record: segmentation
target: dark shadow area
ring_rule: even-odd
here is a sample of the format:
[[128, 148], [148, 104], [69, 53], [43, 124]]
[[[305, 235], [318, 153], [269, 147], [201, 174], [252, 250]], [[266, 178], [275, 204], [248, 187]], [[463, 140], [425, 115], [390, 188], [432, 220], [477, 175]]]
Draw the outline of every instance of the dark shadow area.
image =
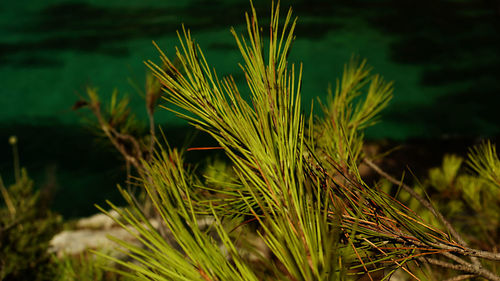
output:
[[[413, 138], [403, 142], [385, 141], [380, 142], [374, 141], [367, 141], [368, 144], [380, 145], [380, 152], [394, 150], [383, 159], [381, 164], [386, 172], [398, 178], [405, 172], [407, 182], [412, 183], [415, 179], [422, 180], [428, 176], [428, 169], [440, 166], [442, 162], [444, 155], [449, 154], [454, 154], [467, 159], [467, 155], [469, 148], [482, 142], [479, 138], [461, 138], [435, 139], [423, 139]], [[497, 140], [493, 137], [492, 141]]]
[[[97, 144], [89, 133], [84, 130], [70, 126], [64, 126], [56, 123], [52, 125], [4, 124], [0, 125], [0, 139], [2, 143], [0, 154], [4, 156], [0, 160], [0, 172], [7, 185], [14, 182], [13, 173], [12, 150], [7, 141], [11, 135], [16, 135], [18, 139], [18, 144], [21, 167], [26, 168], [28, 175], [35, 181], [35, 188], [43, 187], [49, 177], [54, 177], [55, 185], [51, 191], [52, 208], [61, 213], [67, 218], [91, 214], [97, 211], [93, 206], [94, 202], [103, 205], [106, 198], [117, 202], [121, 199], [116, 189], [116, 183], [122, 183], [125, 178], [125, 171], [116, 155], [108, 149], [104, 149]], [[49, 175], [48, 171], [54, 174]]]
[[500, 103], [499, 91], [490, 88], [482, 89], [478, 89], [474, 87], [460, 92], [453, 92], [438, 98], [431, 104], [423, 106], [418, 106], [408, 107], [404, 110], [393, 111], [384, 115], [384, 119], [397, 123], [396, 120], [400, 120], [401, 124], [407, 127], [413, 125], [426, 128], [425, 137], [451, 136], [458, 137], [483, 137], [500, 135], [500, 117], [497, 113], [498, 104]]
[[[85, 216], [98, 212], [94, 204], [106, 207], [105, 200], [109, 200], [120, 205], [123, 201], [116, 187], [117, 183], [124, 186], [126, 175], [124, 162], [119, 154], [106, 141], [98, 141], [97, 137], [83, 127], [67, 126], [56, 123], [52, 124], [37, 125], [23, 124], [0, 124], [0, 156], [0, 173], [6, 186], [14, 182], [14, 176], [12, 150], [8, 142], [9, 136], [17, 135], [21, 167], [26, 168], [29, 176], [35, 181], [35, 189], [50, 185], [51, 190], [45, 191], [53, 209], [62, 214], [67, 218]], [[165, 134], [171, 146], [181, 148], [185, 146], [187, 140], [191, 140], [190, 145], [195, 147], [216, 146], [213, 140], [204, 134], [194, 132], [192, 127], [183, 127], [165, 128]], [[185, 155], [187, 165], [196, 166], [209, 156], [225, 157], [218, 151], [188, 151]]]
[[386, 116], [388, 119], [422, 123], [429, 129], [429, 135], [438, 136], [445, 134], [473, 136], [478, 135], [494, 135], [499, 133], [498, 129], [485, 130], [485, 127], [500, 124], [500, 117], [495, 113], [500, 102], [500, 85], [498, 81], [500, 74], [500, 1], [443, 1], [429, 0], [416, 2], [410, 1], [391, 1], [372, 1], [372, 8], [378, 9], [368, 16], [373, 25], [395, 39], [390, 47], [390, 55], [393, 61], [417, 66], [423, 69], [420, 82], [423, 87], [440, 87], [442, 93], [430, 105], [419, 107], [409, 105], [409, 108], [398, 110]]

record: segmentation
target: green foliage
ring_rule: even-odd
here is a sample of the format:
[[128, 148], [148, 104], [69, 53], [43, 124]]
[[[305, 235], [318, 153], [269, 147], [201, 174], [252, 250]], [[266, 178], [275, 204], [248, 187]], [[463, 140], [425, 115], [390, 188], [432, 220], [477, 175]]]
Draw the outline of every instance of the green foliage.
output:
[[472, 170], [479, 174], [480, 177], [488, 181], [495, 186], [500, 187], [500, 161], [496, 152], [496, 146], [489, 141], [486, 141], [479, 145], [470, 149], [468, 163]]
[[[442, 167], [431, 169], [429, 173], [429, 184], [434, 190], [426, 188], [432, 199], [440, 208], [453, 222], [456, 227], [463, 232], [468, 234], [472, 243], [484, 247], [484, 243], [488, 240], [489, 248], [498, 247], [496, 241], [500, 239], [498, 231], [500, 219], [500, 191], [495, 182], [490, 179], [492, 175], [484, 170], [478, 170], [476, 164], [490, 157], [493, 159], [498, 156], [490, 154], [494, 152], [494, 147], [487, 142], [487, 146], [482, 145], [478, 148], [470, 150], [479, 153], [488, 153], [484, 155], [480, 155], [473, 153], [469, 154], [469, 159], [465, 162], [469, 169], [462, 169], [463, 158], [453, 155], [446, 155], [443, 160]], [[495, 170], [491, 168], [487, 168], [491, 172]]]
[[123, 95], [119, 97], [118, 91], [115, 90], [111, 95], [110, 99], [107, 103], [103, 104], [95, 88], [87, 88], [88, 101], [85, 102], [90, 109], [94, 112], [96, 120], [88, 120], [88, 123], [98, 135], [106, 139], [109, 133], [114, 133], [122, 135], [131, 135], [139, 137], [143, 137], [146, 131], [143, 125], [130, 110], [129, 103], [129, 99], [127, 95]]
[[[143, 183], [155, 207], [178, 245], [177, 248], [167, 242], [155, 229], [133, 201], [131, 196], [122, 190], [125, 197], [132, 207], [124, 211], [111, 205], [130, 226], [125, 226], [123, 222], [119, 222], [144, 243], [145, 249], [120, 241], [116, 241], [131, 251], [131, 255], [137, 263], [114, 260], [120, 264], [136, 272], [138, 278], [142, 280], [201, 280], [208, 278], [212, 280], [258, 280], [245, 264], [241, 262], [241, 258], [217, 217], [215, 227], [227, 251], [223, 251], [209, 234], [198, 227], [198, 220], [193, 208], [190, 196], [193, 187], [190, 173], [184, 170], [182, 160], [179, 153], [175, 150], [163, 151], [157, 156], [158, 160], [147, 166], [149, 180]], [[232, 261], [231, 263], [226, 255], [230, 255]]]
[[[387, 106], [392, 96], [392, 84], [373, 74], [365, 62], [354, 59], [344, 66], [344, 74], [322, 107], [323, 117], [302, 115], [301, 100], [302, 66], [289, 65], [287, 60], [294, 37], [296, 22], [290, 10], [280, 24], [279, 5], [272, 8], [268, 38], [264, 40], [254, 7], [246, 17], [248, 35], [240, 36], [231, 29], [243, 58], [242, 68], [250, 93], [250, 102], [244, 100], [232, 76], [219, 79], [187, 29], [178, 34], [180, 43], [172, 60], [161, 52], [161, 66], [147, 62], [155, 77], [149, 75], [146, 80], [145, 102], [149, 120], [149, 132], [145, 132], [130, 111], [128, 97], [119, 98], [116, 91], [104, 107], [95, 89], [87, 89], [88, 100], [75, 105], [89, 107], [96, 118], [94, 124], [124, 157], [130, 175], [130, 163], [138, 173], [137, 182], [146, 197], [146, 203], [140, 201], [130, 189], [119, 189], [129, 205], [124, 208], [109, 204], [121, 217], [111, 217], [138, 240], [141, 245], [111, 237], [128, 257], [121, 259], [99, 252], [58, 259], [47, 254], [48, 241], [60, 226], [60, 217], [41, 207], [39, 193], [33, 191], [33, 182], [16, 167], [16, 183], [7, 188], [0, 184], [4, 204], [0, 210], [0, 280], [246, 280], [388, 280], [396, 270], [403, 270], [417, 280], [444, 280], [456, 271], [468, 273], [453, 280], [479, 276], [497, 281], [499, 255], [494, 251], [499, 248], [500, 194], [500, 163], [494, 144], [486, 142], [470, 150], [468, 161], [453, 155], [446, 155], [441, 166], [430, 170], [428, 179], [412, 189], [401, 183], [407, 192], [397, 192], [395, 198], [385, 193], [396, 180], [377, 168], [363, 153], [363, 130], [377, 122], [379, 113]], [[154, 114], [163, 89], [163, 99], [174, 108], [164, 106], [214, 138], [220, 146], [205, 149], [222, 149], [228, 157], [228, 162], [214, 160], [202, 173], [184, 163], [182, 151], [159, 145], [155, 137]], [[371, 186], [364, 181], [358, 168], [363, 161], [389, 181]], [[420, 268], [421, 263], [446, 268], [437, 272]], [[442, 211], [458, 231], [467, 235], [466, 242], [442, 216]], [[492, 261], [477, 261], [478, 256]], [[16, 138], [9, 140], [15, 146]], [[469, 169], [462, 168], [465, 161]]]
[[[387, 269], [387, 279], [394, 271], [418, 256], [436, 253], [433, 249], [423, 245], [442, 243], [446, 246], [455, 246], [447, 234], [426, 224], [419, 216], [388, 195], [366, 185], [360, 177], [358, 167], [361, 155], [362, 130], [375, 122], [377, 114], [386, 106], [392, 95], [392, 84], [384, 82], [378, 75], [371, 75], [366, 63], [353, 61], [346, 66], [342, 81], [324, 109], [325, 117], [316, 121], [311, 116], [307, 126], [300, 107], [301, 66], [296, 72], [295, 65], [288, 66], [287, 59], [296, 22], [288, 12], [283, 25], [279, 24], [279, 8], [272, 10], [267, 54], [254, 8], [247, 17], [248, 38], [241, 37], [232, 31], [244, 60], [243, 69], [251, 95], [251, 104], [244, 101], [232, 77], [219, 78], [210, 68], [199, 46], [195, 45], [188, 30], [184, 28], [179, 37], [182, 46], [176, 49], [176, 60], [180, 62], [180, 70], [165, 54], [161, 53], [162, 67], [147, 62], [166, 90], [165, 100], [179, 109], [173, 111], [213, 137], [229, 157], [234, 177], [226, 182], [227, 176], [207, 177], [208, 181], [202, 182], [190, 171], [184, 170], [181, 155], [175, 150], [161, 148], [155, 157], [142, 163], [144, 170], [142, 183], [162, 221], [176, 242], [170, 244], [150, 222], [128, 192], [121, 191], [132, 207], [124, 212], [113, 206], [130, 226], [122, 225], [141, 240], [145, 249], [114, 239], [131, 252], [129, 256], [139, 263], [116, 261], [134, 272], [137, 277], [152, 280], [346, 280], [348, 274], [373, 274]], [[251, 225], [256, 233], [271, 252], [264, 275], [245, 257], [228, 227], [234, 225]], [[212, 221], [216, 239], [198, 226], [198, 221], [207, 215]], [[419, 242], [410, 247], [404, 246], [409, 239]], [[222, 248], [215, 243], [218, 239], [222, 242]]]
[[429, 180], [431, 185], [439, 191], [443, 192], [453, 186], [463, 160], [462, 158], [455, 155], [445, 155], [443, 159], [442, 167], [434, 168], [429, 171]]
[[[408, 188], [407, 206], [382, 191], [382, 187], [366, 185], [359, 171], [360, 162], [371, 163], [363, 153], [363, 129], [374, 124], [392, 97], [392, 83], [386, 82], [378, 75], [372, 75], [365, 61], [352, 60], [344, 68], [344, 73], [334, 92], [330, 89], [327, 104], [322, 106], [324, 116], [304, 118], [300, 107], [302, 66], [289, 65], [287, 60], [294, 37], [296, 22], [289, 11], [280, 24], [279, 7], [272, 8], [268, 40], [263, 38], [254, 7], [247, 16], [247, 36], [239, 36], [231, 29], [243, 58], [242, 68], [250, 93], [250, 102], [244, 100], [232, 76], [219, 79], [185, 27], [178, 34], [180, 44], [172, 60], [160, 51], [161, 67], [148, 60], [148, 65], [158, 80], [146, 80], [151, 93], [147, 92], [146, 103], [150, 119], [150, 145], [146, 155], [143, 151], [144, 142], [114, 126], [102, 115], [97, 95], [89, 91], [90, 105], [103, 131], [128, 162], [139, 170], [140, 183], [157, 215], [146, 212], [131, 192], [120, 189], [130, 207], [121, 209], [109, 203], [122, 217], [115, 220], [141, 242], [141, 246], [113, 238], [130, 260], [120, 260], [101, 253], [96, 253], [127, 269], [109, 268], [131, 279], [142, 280], [343, 280], [364, 277], [386, 280], [399, 268], [418, 280], [413, 272], [418, 265], [415, 261], [456, 269], [477, 275], [496, 280], [494, 274], [484, 269], [475, 258], [484, 252], [471, 249], [432, 205], [420, 197], [429, 195], [448, 216], [462, 215], [466, 206], [483, 213], [487, 203], [483, 183], [498, 183], [497, 166], [499, 161], [494, 148], [489, 143], [471, 151], [470, 166], [479, 173], [479, 177], [461, 174], [462, 159], [454, 156], [445, 157], [442, 167], [431, 170], [428, 181], [414, 189]], [[159, 88], [165, 91], [164, 100], [173, 107], [163, 107], [174, 112], [214, 138], [220, 146], [206, 149], [222, 149], [226, 154], [230, 163], [214, 162], [200, 178], [198, 171], [185, 168], [181, 151], [158, 145], [154, 151], [154, 124], [152, 116], [159, 97]], [[118, 102], [113, 95], [109, 115], [121, 120], [127, 116], [127, 101]], [[470, 264], [464, 260], [468, 255], [473, 256]], [[485, 225], [486, 235], [494, 230]], [[492, 253], [486, 253], [493, 259], [500, 259]], [[259, 248], [255, 241], [261, 241], [264, 246]]]
[[61, 223], [61, 217], [55, 214], [41, 206], [40, 193], [33, 190], [33, 182], [28, 176], [25, 170], [22, 170], [20, 176], [15, 182], [6, 189], [0, 179], [0, 186], [2, 193], [2, 198], [6, 205], [1, 205], [0, 212], [0, 280], [53, 280], [55, 274], [50, 263], [50, 256], [47, 251], [49, 242], [53, 235], [60, 229]]
[[[232, 31], [245, 63], [242, 67], [251, 93], [252, 107], [244, 100], [231, 77], [219, 81], [215, 73], [211, 71], [200, 48], [193, 43], [190, 33], [184, 29], [184, 41], [179, 34], [181, 46], [176, 55], [187, 75], [171, 76], [167, 73], [180, 73], [166, 56], [162, 55], [162, 60], [169, 72], [164, 71], [155, 65], [151, 66], [162, 83], [168, 90], [167, 101], [193, 114], [176, 113], [187, 119], [199, 129], [207, 132], [215, 138], [231, 159], [239, 184], [221, 190], [231, 204], [217, 205], [218, 214], [234, 217], [244, 215], [251, 216], [259, 222], [261, 234], [270, 250], [286, 270], [269, 279], [286, 277], [298, 280], [321, 280], [338, 279], [337, 229], [330, 224], [326, 211], [331, 207], [331, 202], [313, 199], [323, 192], [318, 184], [306, 185], [307, 167], [302, 158], [305, 152], [304, 120], [301, 115], [300, 98], [301, 66], [296, 77], [295, 65], [288, 67], [286, 60], [296, 24], [288, 12], [280, 32], [278, 25], [279, 14], [277, 8], [272, 14], [269, 41], [269, 52], [265, 56], [255, 10], [247, 18], [248, 43], [245, 38], [240, 38]], [[274, 266], [273, 271], [279, 270]]]
[[374, 124], [377, 120], [377, 114], [388, 105], [388, 103], [392, 97], [392, 83], [385, 82], [379, 75], [370, 75], [371, 70], [366, 64], [366, 60], [360, 63], [353, 58], [350, 63], [344, 66], [344, 71], [341, 82], [337, 81], [337, 86], [334, 95], [330, 87], [328, 90], [328, 105], [323, 107], [324, 118], [315, 123], [315, 135], [316, 143], [321, 151], [333, 158], [336, 162], [340, 163], [344, 171], [347, 172], [347, 168], [352, 166], [351, 172], [356, 172], [362, 152], [363, 136], [361, 130]]

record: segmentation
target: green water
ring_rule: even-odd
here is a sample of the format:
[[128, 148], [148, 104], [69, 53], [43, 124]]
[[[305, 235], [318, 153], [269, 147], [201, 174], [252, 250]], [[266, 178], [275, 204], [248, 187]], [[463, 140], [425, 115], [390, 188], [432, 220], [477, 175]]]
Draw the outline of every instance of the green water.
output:
[[[204, 1], [139, 1], [98, 0], [75, 1], [32, 1], [23, 0], [5, 2], [0, 9], [0, 137], [5, 140], [0, 142], [0, 174], [7, 179], [11, 173], [11, 153], [6, 138], [12, 133], [20, 136], [21, 160], [38, 182], [43, 182], [48, 167], [55, 167], [59, 187], [54, 202], [55, 208], [70, 216], [84, 215], [94, 210], [89, 202], [101, 202], [105, 198], [116, 195], [113, 185], [123, 179], [123, 168], [117, 155], [94, 144], [91, 134], [81, 128], [80, 113], [70, 109], [88, 85], [98, 87], [101, 95], [107, 97], [115, 88], [124, 93], [129, 93], [136, 113], [144, 118], [143, 100], [131, 84], [143, 86], [146, 69], [142, 61], [150, 59], [157, 62], [158, 54], [152, 45], [153, 39], [167, 54], [173, 54], [177, 40], [175, 32], [184, 22], [203, 49], [210, 64], [216, 68], [219, 75], [232, 74], [244, 90], [243, 76], [237, 64], [242, 61], [229, 30], [232, 25], [239, 32], [244, 32], [244, 12], [249, 6], [246, 0]], [[304, 108], [308, 108], [312, 99], [325, 97], [326, 87], [340, 75], [343, 65], [354, 54], [367, 59], [374, 71], [395, 82], [394, 100], [383, 115], [383, 122], [367, 131], [367, 137], [392, 139], [495, 136], [499, 133], [497, 108], [500, 100], [498, 79], [500, 71], [500, 9], [494, 1], [424, 1], [368, 0], [362, 1], [304, 0], [300, 1], [281, 1], [283, 8], [292, 5], [299, 18], [295, 41], [290, 61], [304, 64], [303, 87]], [[166, 111], [157, 113], [158, 123], [185, 131], [185, 123]], [[268, 21], [270, 1], [254, 1], [263, 25]]]

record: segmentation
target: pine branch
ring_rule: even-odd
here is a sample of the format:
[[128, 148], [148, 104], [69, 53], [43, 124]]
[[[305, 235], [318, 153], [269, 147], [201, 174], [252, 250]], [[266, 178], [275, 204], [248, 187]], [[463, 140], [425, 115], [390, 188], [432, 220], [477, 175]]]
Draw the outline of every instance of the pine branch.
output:
[[368, 158], [364, 158], [364, 162], [379, 174], [394, 184], [402, 187], [406, 191], [413, 197], [418, 200], [420, 204], [421, 204], [426, 208], [437, 218], [443, 223], [446, 228], [458, 242], [465, 246], [468, 244], [465, 241], [461, 236], [453, 227], [444, 217], [439, 211], [435, 209], [433, 205], [418, 194], [409, 186], [396, 179], [384, 171], [378, 166]]
[[[139, 234], [148, 251], [123, 243], [142, 265], [127, 265], [132, 269], [152, 277], [156, 270], [163, 276], [183, 276], [187, 279], [204, 280], [257, 280], [260, 276], [239, 254], [233, 241], [222, 225], [225, 219], [238, 219], [247, 214], [259, 227], [258, 232], [275, 258], [273, 277], [294, 280], [330, 280], [343, 275], [338, 265], [368, 271], [384, 269], [388, 261], [401, 268], [407, 261], [416, 260], [497, 280], [494, 274], [481, 266], [477, 257], [500, 260], [500, 255], [469, 248], [463, 238], [434, 206], [408, 186], [389, 175], [367, 158], [365, 163], [392, 183], [400, 185], [441, 221], [449, 234], [427, 224], [413, 211], [392, 197], [366, 185], [362, 180], [358, 169], [363, 137], [361, 130], [374, 123], [378, 114], [388, 103], [392, 95], [392, 83], [387, 83], [378, 76], [370, 76], [364, 61], [347, 65], [329, 108], [324, 108], [326, 118], [313, 128], [307, 128], [300, 108], [302, 68], [288, 67], [287, 58], [294, 36], [295, 22], [289, 10], [283, 26], [279, 24], [279, 7], [272, 8], [268, 53], [263, 49], [262, 28], [258, 25], [256, 11], [252, 5], [252, 13], [246, 14], [248, 37], [239, 36], [232, 30], [244, 62], [242, 67], [251, 95], [251, 104], [242, 97], [232, 76], [219, 80], [215, 71], [210, 68], [201, 49], [194, 41], [189, 30], [184, 28], [178, 34], [181, 46], [176, 49], [176, 59], [182, 64], [178, 67], [162, 52], [163, 67], [146, 62], [166, 91], [165, 99], [186, 113], [173, 111], [213, 137], [231, 160], [235, 179], [238, 183], [211, 190], [216, 198], [199, 198], [195, 190], [200, 184], [191, 182], [192, 175], [183, 169], [182, 155], [174, 150], [166, 150], [159, 145], [150, 162], [143, 161], [140, 146], [102, 119], [97, 99], [93, 105], [102, 129], [121, 153], [137, 159], [136, 164], [144, 166], [146, 176], [142, 174], [144, 186], [155, 208], [181, 248], [182, 253], [174, 249], [149, 225], [145, 215], [136, 208], [122, 212], [123, 217]], [[197, 221], [198, 199], [205, 205], [204, 213], [214, 217], [214, 226], [226, 248], [224, 253], [206, 233], [199, 229]], [[157, 96], [151, 94], [149, 99], [150, 133], [154, 137], [153, 109]], [[439, 254], [456, 264], [425, 257]], [[169, 259], [187, 267], [184, 272], [175, 273], [176, 266]], [[367, 85], [368, 91], [362, 102], [355, 102]], [[135, 205], [130, 195], [122, 191], [128, 202]], [[472, 264], [464, 260], [463, 256], [471, 256]], [[306, 129], [313, 133], [306, 137]], [[237, 205], [237, 210], [226, 210]]]
[[[444, 217], [439, 211], [434, 208], [430, 202], [424, 199], [419, 195], [410, 187], [391, 176], [384, 171], [369, 159], [365, 158], [363, 161], [379, 174], [394, 184], [399, 185], [409, 193], [440, 220], [451, 234], [458, 240], [460, 247], [453, 247], [440, 243], [431, 243], [442, 249], [446, 249], [466, 256], [470, 256], [473, 263], [473, 268], [477, 271], [481, 270], [485, 274], [494, 274], [482, 268], [478, 258], [482, 258], [496, 261], [500, 261], [500, 253], [496, 253], [474, 249], [469, 248], [468, 245], [462, 237]], [[471, 268], [472, 265], [468, 267]]]

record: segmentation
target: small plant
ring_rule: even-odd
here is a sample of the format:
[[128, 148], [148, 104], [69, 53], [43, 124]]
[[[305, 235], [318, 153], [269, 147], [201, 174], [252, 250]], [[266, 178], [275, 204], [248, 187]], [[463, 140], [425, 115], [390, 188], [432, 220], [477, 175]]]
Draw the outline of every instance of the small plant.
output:
[[118, 91], [114, 90], [108, 103], [103, 103], [98, 94], [97, 89], [90, 87], [87, 88], [87, 97], [75, 103], [73, 109], [79, 109], [86, 106], [93, 113], [94, 119], [86, 119], [92, 130], [99, 136], [107, 140], [120, 154], [126, 163], [127, 175], [129, 181], [132, 175], [132, 167], [139, 174], [143, 171], [142, 160], [148, 160], [152, 155], [154, 149], [156, 136], [154, 115], [161, 92], [161, 88], [159, 82], [150, 73], [146, 77], [146, 82], [144, 94], [146, 105], [146, 109], [149, 121], [149, 129], [146, 129], [141, 122], [139, 122], [129, 107], [129, 98], [125, 95], [119, 97]]
[[48, 210], [40, 198], [40, 193], [33, 190], [33, 182], [28, 176], [26, 170], [19, 169], [19, 161], [17, 153], [17, 140], [14, 136], [9, 141], [14, 149], [15, 183], [6, 188], [0, 177], [0, 186], [3, 202], [0, 206], [0, 280], [53, 280], [56, 274], [53, 270], [51, 263], [51, 257], [47, 251], [50, 239], [61, 228], [62, 217]]

